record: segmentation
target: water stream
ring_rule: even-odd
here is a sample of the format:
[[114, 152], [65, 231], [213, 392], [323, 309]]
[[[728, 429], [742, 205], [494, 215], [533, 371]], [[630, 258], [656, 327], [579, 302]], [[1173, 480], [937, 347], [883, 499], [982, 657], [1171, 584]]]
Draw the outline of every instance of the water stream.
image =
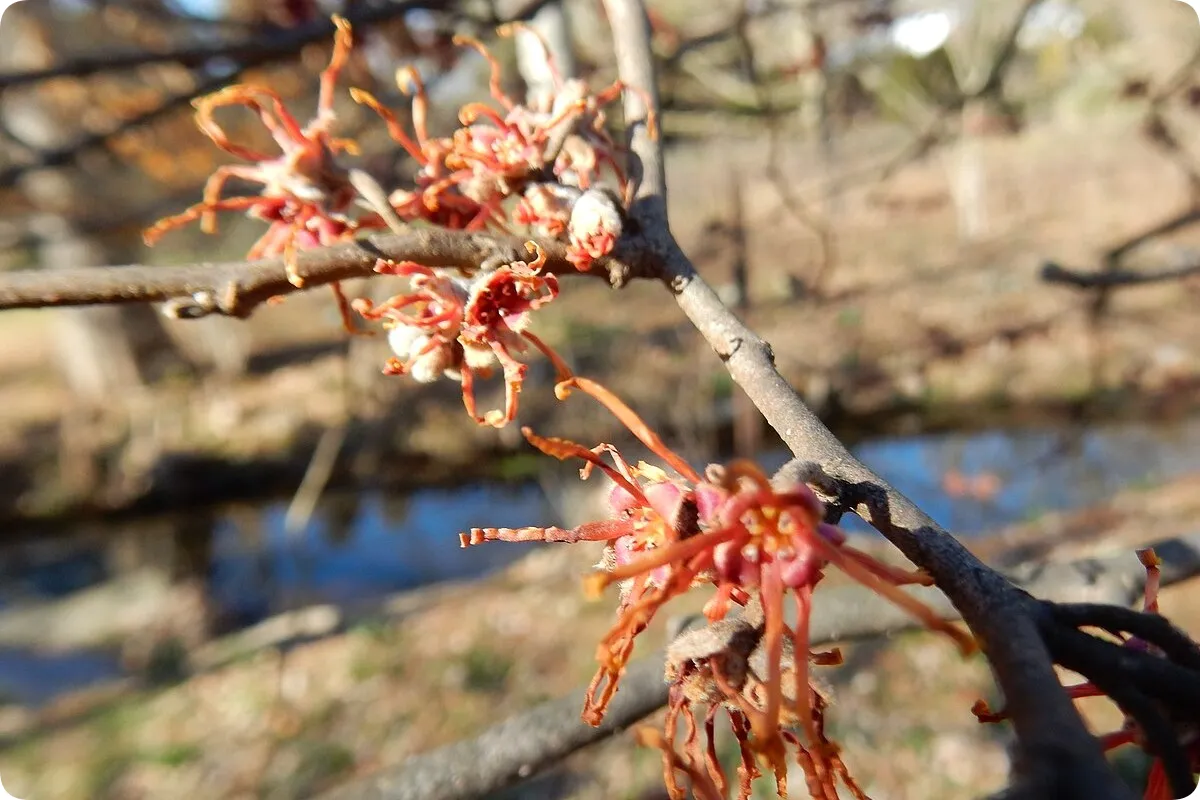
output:
[[[377, 597], [435, 582], [481, 576], [523, 556], [531, 546], [508, 545], [459, 549], [456, 533], [475, 525], [515, 526], [557, 523], [554, 507], [538, 485], [475, 485], [398, 494], [376, 492], [325, 497], [307, 527], [291, 536], [284, 530], [285, 502], [193, 513], [184, 519], [126, 523], [112, 531], [83, 530], [53, 541], [17, 541], [0, 549], [0, 700], [38, 705], [64, 691], [120, 675], [121, 663], [110, 647], [38, 648], [41, 632], [104, 624], [107, 602], [133, 607], [133, 600], [81, 599], [102, 594], [140, 561], [172, 565], [163, 587], [183, 573], [201, 581], [221, 630], [232, 630], [282, 611], [320, 602], [341, 603]], [[1101, 503], [1122, 487], [1152, 483], [1200, 469], [1200, 422], [1200, 418], [1169, 424], [1119, 424], [1074, 431], [1059, 427], [874, 438], [854, 446], [855, 454], [946, 526], [963, 535], [975, 535], [1049, 511]], [[768, 468], [782, 464], [788, 454], [774, 451], [760, 459]], [[20, 643], [21, 630], [31, 641]]]

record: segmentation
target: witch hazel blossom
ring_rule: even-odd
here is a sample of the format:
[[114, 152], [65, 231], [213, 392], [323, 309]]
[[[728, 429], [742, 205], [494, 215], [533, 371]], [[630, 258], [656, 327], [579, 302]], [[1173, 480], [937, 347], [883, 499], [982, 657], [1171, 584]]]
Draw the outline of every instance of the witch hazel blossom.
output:
[[[533, 345], [553, 362], [561, 375], [568, 372], [558, 355], [528, 329], [534, 312], [558, 296], [558, 283], [555, 275], [542, 273], [546, 256], [537, 244], [529, 241], [525, 247], [536, 257], [530, 261], [515, 261], [465, 277], [416, 263], [380, 260], [374, 269], [377, 273], [410, 279], [408, 289], [375, 306], [367, 299], [354, 300], [353, 308], [366, 319], [381, 322], [388, 331], [388, 342], [395, 355], [388, 362], [384, 373], [409, 375], [419, 382], [431, 383], [444, 376], [460, 382], [465, 408], [477, 423], [501, 427], [515, 419], [527, 366], [517, 358]], [[474, 390], [476, 379], [490, 377], [499, 366], [506, 388], [505, 408], [478, 415]]]
[[[427, 128], [428, 98], [418, 72], [404, 67], [396, 73], [401, 90], [411, 95], [414, 135], [410, 136], [393, 113], [367, 91], [351, 89], [353, 100], [374, 110], [385, 122], [391, 136], [418, 163], [414, 188], [394, 190], [389, 201], [402, 220], [421, 220], [468, 230], [508, 229], [507, 221], [540, 235], [566, 241], [568, 260], [583, 272], [597, 259], [609, 254], [624, 229], [625, 208], [633, 189], [621, 164], [627, 153], [606, 131], [605, 108], [631, 89], [619, 81], [595, 93], [581, 80], [563, 78], [539, 33], [516, 23], [497, 29], [504, 37], [525, 29], [541, 42], [553, 84], [551, 95], [522, 104], [503, 92], [501, 65], [483, 43], [469, 36], [455, 36], [455, 44], [475, 48], [489, 64], [492, 103], [475, 102], [464, 105], [458, 115], [460, 126], [447, 137], [433, 137]], [[616, 191], [599, 182], [605, 170], [615, 176]], [[658, 136], [653, 116], [646, 120], [652, 136]], [[516, 205], [506, 205], [509, 198], [517, 198]]]
[[398, 262], [381, 259], [375, 265], [375, 272], [410, 279], [409, 291], [395, 295], [377, 306], [362, 297], [352, 302], [352, 308], [369, 321], [381, 321], [388, 332], [388, 342], [395, 355], [383, 370], [388, 374], [409, 374], [417, 381], [427, 383], [435, 381], [443, 374], [453, 374], [458, 358], [455, 352], [455, 341], [461, 327], [462, 309], [468, 296], [469, 286], [465, 280], [410, 261]]
[[[740, 743], [774, 774], [780, 793], [786, 796], [786, 754], [792, 750], [808, 776], [811, 797], [836, 798], [836, 781], [859, 793], [823, 731], [823, 704], [810, 679], [809, 662], [831, 663], [828, 655], [811, 653], [807, 631], [814, 589], [830, 565], [918, 617], [928, 626], [950, 636], [965, 654], [975, 646], [974, 639], [898, 588], [904, 584], [931, 584], [927, 575], [886, 565], [849, 545], [843, 532], [823, 521], [823, 505], [806, 483], [775, 489], [762, 471], [748, 460], [709, 466], [702, 475], [670, 449], [633, 411], [604, 387], [589, 379], [571, 376], [555, 387], [560, 399], [579, 389], [601, 403], [677, 475], [643, 462], [631, 467], [613, 446], [605, 444], [590, 449], [570, 441], [539, 436], [524, 427], [526, 439], [544, 453], [560, 459], [577, 458], [585, 462], [581, 478], [597, 468], [615, 483], [609, 498], [611, 519], [586, 523], [575, 528], [476, 528], [461, 536], [463, 547], [489, 541], [604, 542], [605, 555], [584, 584], [587, 594], [598, 597], [609, 584], [621, 588], [615, 623], [596, 648], [599, 668], [589, 688], [582, 715], [589, 724], [600, 724], [638, 638], [665, 604], [697, 587], [715, 588], [703, 610], [713, 624], [725, 620], [732, 608], [757, 604], [762, 618], [754, 633], [758, 662], [748, 660], [739, 674], [729, 674], [710, 664], [711, 692], [737, 713], [731, 724]], [[796, 626], [786, 624], [783, 605], [790, 594], [799, 614]], [[680, 681], [693, 672], [678, 670], [667, 678]], [[714, 781], [724, 783], [718, 766], [712, 768]], [[746, 684], [747, 670], [753, 662], [753, 682]], [[677, 758], [666, 758], [669, 770], [680, 763]], [[745, 686], [753, 685], [752, 697], [744, 696]]]
[[513, 221], [528, 228], [536, 234], [557, 239], [567, 232], [572, 215], [573, 208], [582, 195], [582, 191], [576, 188], [554, 183], [532, 183], [524, 190], [512, 212]]
[[[215, 232], [219, 212], [239, 211], [268, 225], [246, 256], [251, 259], [282, 255], [289, 282], [302, 288], [298, 251], [352, 240], [361, 232], [389, 227], [392, 212], [404, 222], [427, 223], [455, 230], [509, 232], [511, 224], [565, 244], [565, 258], [581, 272], [612, 251], [624, 228], [623, 198], [631, 197], [631, 186], [621, 165], [628, 153], [605, 131], [605, 109], [629, 89], [619, 81], [595, 93], [583, 81], [563, 79], [543, 41], [542, 45], [555, 87], [551, 95], [520, 104], [503, 92], [500, 65], [483, 43], [469, 37], [455, 37], [455, 43], [477, 49], [489, 63], [492, 103], [470, 103], [459, 110], [459, 127], [445, 137], [430, 134], [429, 102], [422, 76], [412, 66], [397, 69], [396, 84], [411, 100], [411, 131], [367, 90], [350, 88], [350, 99], [377, 112], [391, 137], [417, 163], [409, 186], [388, 187], [384, 201], [361, 197], [343, 158], [359, 154], [355, 141], [334, 137], [336, 85], [351, 56], [353, 41], [349, 22], [334, 15], [336, 31], [330, 63], [321, 74], [316, 116], [304, 125], [291, 114], [278, 93], [266, 87], [233, 85], [196, 101], [196, 123], [216, 146], [247, 163], [220, 166], [207, 181], [202, 202], [145, 230], [148, 245], [172, 229], [197, 220], [204, 232]], [[349, 303], [336, 282], [331, 284], [346, 330], [357, 332], [351, 312], [383, 324], [393, 354], [383, 372], [408, 375], [425, 384], [446, 377], [460, 382], [465, 409], [477, 423], [500, 427], [515, 419], [528, 366], [521, 360], [532, 345], [550, 358], [560, 376], [570, 374], [556, 354], [528, 329], [532, 313], [558, 295], [557, 278], [542, 272], [545, 256], [530, 243], [533, 261], [517, 261], [465, 278], [413, 262], [378, 261], [375, 272], [409, 279], [410, 289], [377, 306], [364, 298]], [[215, 117], [217, 111], [235, 105], [252, 111], [275, 142], [277, 152], [262, 152], [231, 139]], [[504, 409], [477, 413], [474, 384], [499, 372], [505, 387]], [[245, 180], [261, 187], [252, 197], [223, 197], [229, 179]], [[498, 29], [504, 37], [525, 29], [541, 41], [538, 33], [515, 23]], [[615, 176], [616, 192], [599, 183], [605, 170]], [[657, 135], [651, 112], [645, 123]]]
[[[783, 762], [774, 763], [755, 753], [751, 720], [764, 709], [768, 654], [764, 645], [765, 619], [761, 602], [755, 596], [738, 615], [680, 635], [667, 648], [665, 674], [670, 690], [662, 736], [647, 737], [642, 729], [637, 732], [643, 741], [663, 751], [666, 789], [672, 800], [683, 800], [687, 795], [677, 778], [686, 777], [694, 796], [729, 797], [729, 782], [717, 753], [716, 731], [718, 715], [725, 718], [738, 746], [738, 799], [747, 800], [752, 794], [752, 782], [763, 775], [759, 764], [773, 771], [780, 796], [788, 796], [787, 771]], [[804, 743], [794, 730], [800, 721], [787, 710], [797, 707], [795, 670], [800, 661], [788, 640], [784, 640], [778, 654], [785, 702], [780, 720], [780, 744], [793, 752], [804, 772], [809, 796], [824, 800], [840, 800], [839, 784], [858, 800], [866, 797], [840, 757], [838, 747], [826, 734], [826, 714], [831, 694], [822, 681], [810, 675], [807, 686], [814, 739]], [[842, 664], [841, 653], [837, 651], [805, 654], [814, 666], [836, 666]]]
[[[508, 232], [514, 225], [566, 244], [567, 259], [581, 271], [612, 251], [624, 228], [624, 214], [632, 189], [622, 164], [628, 154], [605, 130], [605, 109], [631, 89], [618, 81], [596, 92], [579, 80], [564, 80], [542, 42], [554, 86], [550, 94], [521, 104], [503, 92], [500, 65], [483, 43], [469, 37], [455, 37], [457, 45], [476, 48], [490, 64], [492, 103], [469, 103], [459, 111], [459, 127], [446, 136], [432, 136], [429, 124], [429, 101], [421, 74], [409, 65], [396, 71], [397, 86], [411, 98], [412, 133], [368, 91], [351, 87], [350, 99], [377, 112], [391, 137], [417, 163], [409, 185], [386, 187], [387, 214], [359, 195], [345, 157], [359, 155], [355, 141], [335, 136], [337, 83], [352, 56], [353, 38], [349, 21], [335, 15], [334, 45], [328, 66], [320, 75], [316, 115], [303, 124], [288, 109], [279, 93], [266, 86], [235, 84], [196, 100], [196, 125], [218, 147], [242, 162], [218, 167], [207, 182], [201, 202], [146, 229], [143, 239], [151, 246], [172, 229], [197, 221], [204, 232], [215, 233], [219, 214], [236, 210], [268, 226], [246, 255], [250, 259], [282, 256], [289, 282], [303, 288], [298, 252], [352, 240], [363, 232], [387, 228], [391, 211], [402, 220], [459, 230]], [[532, 341], [519, 326], [508, 325], [513, 335], [489, 323], [463, 318], [465, 342], [429, 329], [389, 315], [389, 337], [398, 355], [387, 371], [411, 374], [425, 381], [454, 370], [466, 380], [500, 366], [509, 389], [504, 412], [479, 420], [498, 425], [512, 419], [524, 369], [516, 358]], [[242, 107], [254, 114], [276, 145], [266, 152], [231, 138], [216, 115], [230, 107]], [[331, 284], [346, 329], [355, 332], [350, 304], [336, 282]], [[225, 197], [226, 185], [231, 178], [258, 186], [250, 196]], [[524, 29], [541, 41], [539, 34], [517, 23], [497, 30], [504, 37]], [[614, 176], [615, 192], [600, 183], [602, 176]], [[470, 297], [454, 299], [470, 316]], [[653, 136], [657, 134], [652, 113], [645, 120]], [[477, 309], [487, 314], [486, 297]]]
[[411, 107], [414, 135], [410, 135], [392, 112], [367, 91], [357, 88], [350, 89], [352, 100], [375, 111], [385, 123], [389, 134], [417, 164], [413, 188], [396, 188], [389, 196], [389, 202], [400, 218], [410, 222], [419, 220], [454, 229], [481, 230], [489, 226], [503, 229], [503, 214], [498, 203], [484, 202], [464, 191], [449, 165], [456, 146], [454, 137], [435, 137], [430, 135], [427, 122], [429, 113], [426, 89], [419, 73], [411, 67], [401, 67], [396, 74], [396, 82], [401, 91], [412, 96]]
[[592, 188], [583, 192], [572, 206], [567, 225], [568, 241], [567, 258], [579, 271], [588, 271], [593, 261], [611, 253], [625, 228], [624, 215], [620, 202], [612, 192], [604, 188]]
[[[352, 238], [361, 230], [382, 227], [381, 219], [357, 220], [352, 207], [357, 194], [337, 156], [359, 152], [356, 142], [333, 136], [336, 83], [349, 58], [353, 43], [350, 25], [344, 18], [333, 16], [336, 30], [330, 63], [321, 74], [317, 115], [304, 126], [287, 109], [280, 94], [267, 87], [234, 84], [195, 101], [197, 126], [217, 147], [247, 163], [219, 166], [206, 183], [201, 202], [176, 215], [161, 219], [143, 232], [145, 245], [154, 246], [167, 232], [198, 220], [203, 233], [216, 233], [218, 212], [240, 211], [269, 225], [247, 254], [249, 260], [282, 255], [288, 280], [297, 287], [304, 287], [304, 278], [299, 272], [297, 253], [301, 250], [335, 244]], [[232, 140], [213, 116], [217, 108], [244, 106], [256, 115], [277, 146], [278, 153], [261, 152]], [[260, 186], [256, 194], [240, 197], [222, 197], [228, 180], [238, 179]], [[354, 332], [349, 305], [337, 282], [330, 284], [346, 329]]]

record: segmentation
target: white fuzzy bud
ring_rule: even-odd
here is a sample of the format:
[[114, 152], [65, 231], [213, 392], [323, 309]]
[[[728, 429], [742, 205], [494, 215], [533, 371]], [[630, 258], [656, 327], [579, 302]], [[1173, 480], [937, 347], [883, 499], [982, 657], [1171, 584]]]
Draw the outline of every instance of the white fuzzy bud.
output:
[[619, 238], [623, 230], [623, 216], [618, 198], [608, 188], [590, 188], [582, 194], [573, 206], [568, 229], [573, 239], [585, 239], [597, 233], [607, 233], [612, 235], [614, 239]]
[[476, 370], [489, 368], [495, 364], [496, 358], [491, 348], [485, 345], [463, 342], [464, 362], [467, 367]]
[[429, 341], [429, 336], [418, 328], [408, 325], [395, 325], [388, 333], [388, 344], [397, 357], [403, 361], [407, 361], [414, 350], [415, 343], [418, 349]]
[[437, 381], [449, 368], [453, 361], [453, 343], [439, 340], [430, 347], [433, 337], [416, 327], [407, 325], [397, 325], [388, 332], [388, 343], [392, 350], [405, 366], [405, 371], [417, 382], [430, 383]]
[[446, 373], [452, 361], [452, 349], [448, 343], [444, 343], [412, 359], [408, 365], [408, 372], [418, 383], [433, 383]]

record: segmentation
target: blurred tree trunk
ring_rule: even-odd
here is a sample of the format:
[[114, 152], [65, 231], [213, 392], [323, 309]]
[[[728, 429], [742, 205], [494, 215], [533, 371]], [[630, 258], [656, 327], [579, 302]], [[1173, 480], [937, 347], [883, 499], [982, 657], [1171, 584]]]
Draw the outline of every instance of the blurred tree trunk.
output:
[[1028, 0], [995, 0], [989, 3], [972, 3], [945, 45], [958, 90], [966, 100], [959, 113], [959, 138], [948, 154], [951, 194], [955, 205], [960, 239], [970, 242], [986, 235], [989, 227], [988, 201], [989, 197], [986, 157], [984, 150], [985, 138], [992, 135], [1013, 133], [1012, 121], [1003, 103], [1004, 75], [1012, 64], [1018, 51], [1019, 35], [1031, 11], [1037, 4]]
[[[192, 364], [177, 348], [155, 306], [136, 305], [45, 310], [54, 322], [57, 366], [73, 396], [73, 403], [61, 412], [58, 484], [54, 489], [78, 499], [118, 503], [144, 489], [161, 450], [157, 409], [146, 403], [148, 383], [166, 370]], [[33, 238], [33, 252], [41, 269], [101, 265], [136, 260], [141, 254], [141, 243], [128, 234], [117, 235], [91, 229], [80, 221], [111, 213], [118, 218], [128, 195], [121, 187], [142, 179], [111, 159], [90, 154], [71, 167], [29, 170], [16, 185], [31, 210], [24, 221]], [[3, 154], [11, 164], [45, 151], [67, 148], [87, 132], [111, 126], [118, 120], [106, 111], [102, 99], [119, 93], [119, 87], [98, 91], [94, 80], [81, 82], [66, 78], [46, 84], [7, 90], [0, 99], [0, 121], [16, 143]], [[96, 20], [91, 15], [61, 15], [52, 4], [22, 4], [5, 16], [4, 47], [0, 49], [0, 70], [27, 70], [49, 66], [64, 43], [86, 37]], [[121, 458], [111, 459], [113, 445], [121, 447]]]
[[977, 241], [988, 233], [988, 190], [987, 165], [980, 133], [972, 123], [973, 104], [969, 101], [961, 112], [960, 128], [958, 140], [948, 151], [948, 156], [951, 160], [951, 193], [955, 207], [959, 240], [965, 242]]
[[[77, 397], [96, 404], [146, 386], [154, 362], [181, 358], [163, 330], [159, 315], [151, 305], [65, 308], [51, 311], [57, 318], [58, 349], [65, 379]], [[46, 209], [35, 222], [37, 259], [43, 269], [112, 264], [111, 253], [102, 241], [81, 231], [69, 215], [58, 210], [68, 205], [74, 193], [72, 183], [60, 175], [37, 175], [22, 187], [37, 206]]]
[[[53, 310], [57, 323], [55, 327], [58, 359], [65, 378], [76, 397], [97, 405], [108, 398], [145, 386], [144, 376], [138, 365], [130, 329], [125, 323], [132, 309], [119, 306], [95, 306]], [[35, 223], [38, 262], [45, 268], [60, 266], [97, 265], [109, 263], [104, 248], [95, 239], [79, 233], [68, 218], [57, 214], [45, 214]]]
[[796, 47], [805, 94], [805, 126], [815, 132], [818, 141], [819, 173], [824, 190], [821, 211], [828, 218], [837, 211], [838, 190], [835, 181], [836, 143], [830, 99], [830, 77], [826, 60], [826, 44], [819, 17], [820, 10], [816, 0], [809, 0], [803, 10], [804, 25], [798, 27], [795, 35]]
[[[165, 334], [160, 316], [152, 306], [84, 307], [44, 312], [56, 314], [59, 357], [65, 379], [78, 397], [94, 405], [146, 386], [156, 364], [188, 362]], [[84, 231], [76, 221], [120, 199], [113, 196], [108, 164], [87, 162], [91, 165], [31, 171], [23, 175], [18, 186], [36, 212], [31, 226], [37, 241], [35, 246], [38, 263], [45, 269], [118, 263], [140, 251], [140, 243], [133, 247]], [[14, 132], [24, 145], [36, 151], [67, 147], [84, 131], [76, 121], [84, 111], [103, 113], [96, 109], [75, 109], [74, 119], [62, 118], [62, 96], [56, 95], [53, 85], [7, 91], [0, 106], [0, 115], [6, 128]], [[8, 33], [10, 46], [0, 59], [6, 69], [32, 69], [47, 66], [53, 55], [54, 25], [61, 24], [48, 4], [22, 4], [21, 12], [7, 14], [4, 22], [22, 28]], [[89, 94], [63, 83], [57, 89], [87, 99]]]
[[[575, 77], [577, 73], [577, 64], [571, 36], [570, 23], [565, 0], [559, 0], [546, 4], [536, 12], [528, 24], [544, 41], [560, 75], [565, 78]], [[518, 70], [527, 87], [527, 101], [536, 104], [552, 96], [554, 89], [553, 79], [543, 49], [536, 36], [522, 31], [515, 38]], [[506, 14], [516, 11], [515, 7], [503, 9]]]

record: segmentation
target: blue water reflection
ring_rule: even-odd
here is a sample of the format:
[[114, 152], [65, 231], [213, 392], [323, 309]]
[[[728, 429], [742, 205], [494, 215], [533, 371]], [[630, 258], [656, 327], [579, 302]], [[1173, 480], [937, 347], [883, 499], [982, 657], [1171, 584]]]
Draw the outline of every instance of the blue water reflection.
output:
[[105, 652], [38, 653], [16, 650], [0, 649], [0, 702], [13, 702], [33, 706], [41, 705], [65, 692], [120, 675], [121, 667], [117, 655]]
[[[1008, 525], [1024, 522], [1045, 512], [1084, 507], [1104, 502], [1116, 492], [1134, 485], [1148, 485], [1200, 469], [1200, 418], [1153, 425], [1141, 423], [1118, 424], [1075, 430], [1058, 427], [876, 438], [851, 448], [861, 461], [915, 502], [940, 524], [961, 535], [977, 535]], [[989, 497], [955, 496], [947, 489], [947, 476], [956, 473], [971, 479], [994, 475], [996, 491]], [[786, 452], [773, 452], [761, 459], [767, 467], [776, 468], [790, 457]], [[861, 520], [846, 518], [845, 528], [857, 531], [870, 530]]]
[[[536, 546], [500, 543], [461, 549], [456, 534], [479, 524], [514, 527], [560, 523], [539, 485], [475, 485], [446, 489], [428, 489], [405, 494], [372, 491], [324, 496], [308, 524], [292, 536], [285, 530], [286, 502], [198, 511], [185, 518], [122, 523], [106, 535], [91, 524], [48, 550], [35, 536], [0, 549], [0, 623], [11, 610], [10, 595], [24, 606], [69, 601], [76, 591], [107, 585], [126, 557], [131, 535], [145, 542], [142, 562], [203, 582], [215, 620], [214, 634], [251, 624], [275, 613], [316, 603], [366, 600], [440, 581], [478, 577], [514, 561]], [[1077, 508], [1100, 503], [1130, 484], [1149, 483], [1200, 470], [1200, 420], [1173, 423], [1111, 425], [1086, 429], [1045, 428], [875, 438], [852, 448], [858, 457], [951, 530], [964, 535], [977, 535], [1051, 510]], [[0, 641], [0, 695], [17, 702], [38, 704], [67, 689], [115, 676], [120, 671], [114, 655], [89, 651], [50, 654]], [[960, 476], [959, 484], [987, 476], [991, 487], [985, 493], [956, 492], [948, 476]], [[773, 451], [760, 459], [769, 470], [781, 465], [789, 455]], [[856, 517], [843, 521], [848, 530], [868, 530]], [[164, 540], [175, 555], [162, 562]]]
[[532, 545], [498, 544], [460, 549], [457, 533], [482, 524], [504, 527], [551, 524], [555, 521], [546, 499], [536, 484], [520, 485], [476, 485], [450, 489], [422, 490], [400, 498], [372, 492], [357, 501], [344, 497], [327, 499], [323, 506], [351, 501], [349, 512], [332, 521], [320, 508], [308, 527], [291, 537], [284, 528], [286, 504], [273, 504], [251, 514], [250, 520], [232, 513], [216, 524], [210, 581], [213, 601], [244, 619], [314, 602], [347, 602], [447, 580], [480, 576], [525, 555]]

